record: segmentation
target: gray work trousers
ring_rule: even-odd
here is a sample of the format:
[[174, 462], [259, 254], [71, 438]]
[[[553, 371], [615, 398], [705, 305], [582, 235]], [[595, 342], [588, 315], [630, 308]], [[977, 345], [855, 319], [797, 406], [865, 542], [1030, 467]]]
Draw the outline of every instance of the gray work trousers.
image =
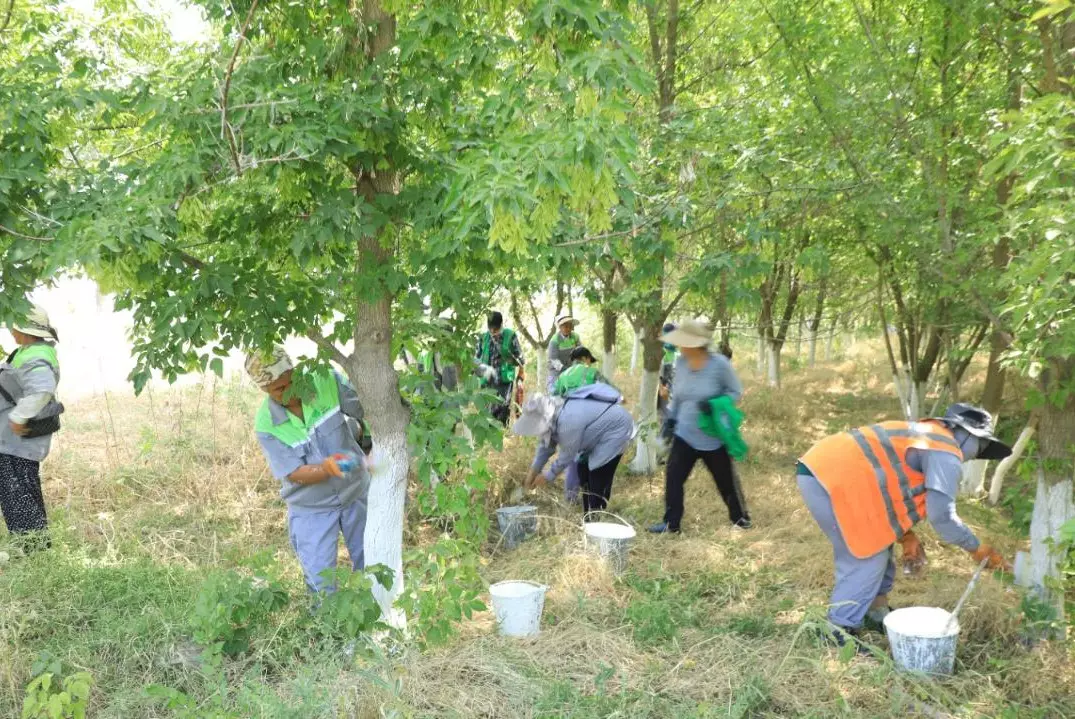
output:
[[815, 477], [801, 474], [797, 476], [799, 488], [808, 509], [833, 546], [835, 570], [835, 582], [830, 601], [829, 621], [843, 628], [856, 629], [860, 627], [874, 599], [891, 591], [896, 572], [892, 546], [868, 558], [857, 558], [850, 551], [839, 528], [828, 492]]

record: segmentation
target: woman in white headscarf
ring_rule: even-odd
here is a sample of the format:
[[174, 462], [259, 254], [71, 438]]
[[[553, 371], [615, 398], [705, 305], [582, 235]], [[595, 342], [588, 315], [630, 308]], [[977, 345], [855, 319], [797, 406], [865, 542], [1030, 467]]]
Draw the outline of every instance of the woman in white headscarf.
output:
[[60, 374], [55, 346], [58, 336], [43, 308], [35, 305], [25, 319], [10, 328], [18, 348], [0, 365], [0, 507], [9, 533], [22, 537], [25, 551], [47, 547], [47, 519], [40, 478], [40, 463], [49, 453], [52, 434], [59, 429], [59, 415], [64, 409], [55, 399]]

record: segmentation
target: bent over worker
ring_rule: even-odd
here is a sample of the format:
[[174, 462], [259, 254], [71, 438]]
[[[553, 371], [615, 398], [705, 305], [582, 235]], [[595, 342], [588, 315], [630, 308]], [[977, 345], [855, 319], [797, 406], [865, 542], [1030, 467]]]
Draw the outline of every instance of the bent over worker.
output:
[[[905, 538], [916, 523], [926, 518], [944, 541], [967, 550], [978, 563], [987, 559], [989, 567], [1011, 569], [1003, 557], [990, 546], [983, 544], [957, 515], [955, 502], [961, 477], [961, 462], [977, 459], [1002, 459], [1012, 451], [993, 435], [993, 418], [982, 409], [964, 404], [953, 404], [943, 417], [914, 422], [889, 421], [823, 438], [800, 459], [797, 469], [797, 483], [809, 510], [834, 547], [835, 580], [828, 620], [845, 633], [855, 635], [865, 623], [879, 625], [889, 610], [888, 596], [894, 581], [893, 544]], [[922, 552], [916, 537], [903, 545], [911, 554]], [[842, 644], [846, 638], [838, 631], [834, 638]]]
[[[364, 568], [364, 532], [367, 514], [367, 499], [370, 480], [361, 449], [348, 419], [361, 423], [364, 413], [354, 389], [336, 372], [327, 368], [316, 369], [308, 376], [312, 386], [306, 393], [293, 386], [293, 363], [282, 346], [276, 346], [268, 357], [253, 353], [246, 358], [246, 370], [257, 386], [268, 395], [257, 413], [255, 423], [256, 436], [274, 477], [281, 482], [281, 496], [287, 505], [290, 542], [302, 567], [307, 586], [313, 592], [332, 591], [333, 585], [320, 573], [336, 567], [339, 536], [342, 532], [354, 570]], [[346, 472], [332, 456], [344, 452], [360, 460]]]
[[[622, 395], [614, 388], [606, 384], [596, 383], [576, 389], [561, 399], [538, 394], [526, 400], [520, 419], [512, 426], [516, 435], [540, 437], [541, 445], [527, 476], [526, 485], [541, 486], [554, 479], [572, 464], [576, 465], [582, 492], [584, 521], [592, 521], [594, 512], [605, 510], [610, 496], [614, 475], [623, 453], [635, 434], [636, 428], [632, 417], [621, 403]], [[556, 458], [548, 469], [540, 474], [555, 453]]]

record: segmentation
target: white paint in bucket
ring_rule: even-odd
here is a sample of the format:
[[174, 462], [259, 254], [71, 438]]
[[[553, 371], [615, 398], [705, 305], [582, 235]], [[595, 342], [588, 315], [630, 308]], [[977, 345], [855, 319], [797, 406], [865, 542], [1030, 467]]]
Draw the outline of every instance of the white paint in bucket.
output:
[[583, 525], [585, 537], [588, 545], [595, 547], [602, 558], [606, 560], [615, 574], [621, 574], [626, 570], [630, 545], [637, 532], [630, 526], [624, 524], [605, 522], [590, 522]]
[[540, 623], [547, 586], [533, 582], [521, 580], [506, 580], [490, 586], [491, 601], [500, 635], [516, 637], [536, 636], [540, 630]]
[[532, 505], [515, 506], [502, 507], [497, 510], [498, 526], [503, 537], [505, 546], [513, 549], [537, 531], [537, 508]]
[[949, 675], [953, 673], [959, 630], [959, 623], [955, 621], [949, 630], [948, 625], [951, 614], [942, 608], [928, 607], [910, 607], [893, 611], [886, 616], [883, 622], [897, 668], [906, 671], [938, 675]]

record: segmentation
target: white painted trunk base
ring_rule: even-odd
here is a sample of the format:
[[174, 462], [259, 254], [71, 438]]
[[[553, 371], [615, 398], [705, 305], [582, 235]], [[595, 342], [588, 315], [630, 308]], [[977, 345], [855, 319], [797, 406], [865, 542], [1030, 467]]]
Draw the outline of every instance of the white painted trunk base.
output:
[[1017, 582], [1033, 591], [1044, 601], [1055, 606], [1059, 617], [1063, 617], [1063, 593], [1051, 590], [1047, 577], [1059, 581], [1059, 564], [1061, 557], [1053, 544], [1059, 540], [1061, 526], [1069, 520], [1075, 518], [1075, 505], [1072, 494], [1072, 480], [1067, 480], [1049, 485], [1043, 471], [1039, 468], [1037, 491], [1030, 529], [1031, 545], [1028, 561], [1021, 562], [1023, 571], [1016, 578]]
[[985, 460], [976, 460], [967, 462], [962, 465], [962, 476], [959, 491], [960, 495], [976, 495], [984, 491], [986, 474], [989, 462]]
[[616, 372], [616, 362], [615, 349], [603, 352], [602, 363], [602, 373], [610, 379], [614, 377]]
[[812, 368], [816, 366], [818, 337], [818, 331], [815, 329], [809, 331], [808, 350], [808, 366]]
[[768, 368], [767, 378], [768, 386], [772, 388], [779, 388], [781, 385], [781, 376], [780, 371], [781, 355], [779, 350], [775, 346], [769, 345], [767, 353], [767, 370]]
[[635, 331], [630, 364], [630, 371], [633, 375], [638, 369], [642, 351], [642, 333]]
[[766, 342], [764, 338], [759, 337], [757, 344], [756, 369], [759, 376], [764, 375], [766, 366]]
[[656, 410], [659, 373], [655, 371], [643, 371], [639, 395], [638, 416], [639, 430], [636, 442], [636, 454], [629, 467], [629, 471], [636, 474], [651, 474], [656, 472], [658, 468], [657, 457], [659, 433]]
[[364, 536], [365, 561], [368, 566], [382, 564], [393, 570], [395, 579], [391, 591], [376, 583], [373, 594], [381, 607], [384, 620], [391, 626], [402, 629], [406, 628], [406, 615], [394, 604], [403, 587], [402, 550], [404, 509], [409, 461], [409, 455], [405, 435], [378, 434], [371, 454], [372, 476], [367, 507], [367, 521]]
[[535, 376], [536, 384], [529, 390], [532, 392], [539, 392], [544, 393], [548, 385], [548, 379], [550, 368], [548, 367], [547, 352], [547, 348], [535, 348], [536, 362], [536, 372]]

